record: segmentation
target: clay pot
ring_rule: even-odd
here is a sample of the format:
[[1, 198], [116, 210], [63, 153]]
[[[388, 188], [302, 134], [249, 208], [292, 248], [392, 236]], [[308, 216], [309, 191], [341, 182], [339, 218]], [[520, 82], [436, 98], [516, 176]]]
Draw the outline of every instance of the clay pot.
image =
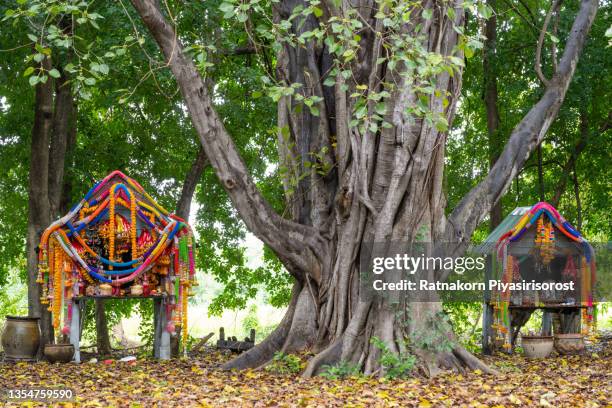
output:
[[566, 334], [559, 334], [555, 335], [554, 342], [555, 349], [561, 354], [568, 355], [576, 354], [580, 354], [584, 352], [585, 348], [584, 338], [582, 334], [578, 333], [570, 333]]
[[73, 345], [69, 343], [62, 343], [58, 344], [46, 344], [44, 348], [44, 354], [48, 361], [52, 363], [58, 362], [62, 363], [66, 363], [72, 361], [74, 354], [75, 350]]
[[522, 336], [522, 346], [525, 356], [529, 358], [545, 358], [549, 356], [553, 349], [553, 345], [554, 345], [552, 336]]
[[1, 341], [5, 356], [5, 360], [10, 361], [36, 361], [38, 351], [40, 344], [40, 337], [39, 318], [30, 317], [6, 316], [6, 321]]

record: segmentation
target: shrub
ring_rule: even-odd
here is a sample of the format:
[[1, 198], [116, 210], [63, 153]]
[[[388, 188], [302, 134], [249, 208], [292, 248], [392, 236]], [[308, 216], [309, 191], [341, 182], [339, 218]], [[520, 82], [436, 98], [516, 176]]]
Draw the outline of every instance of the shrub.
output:
[[392, 352], [382, 340], [374, 336], [371, 340], [372, 344], [382, 352], [379, 361], [385, 370], [385, 378], [391, 379], [404, 378], [411, 376], [417, 361], [416, 356], [406, 353], [399, 353], [399, 354]]
[[284, 375], [291, 374], [295, 374], [299, 373], [303, 369], [303, 365], [302, 361], [299, 356], [290, 354], [286, 354], [281, 352], [276, 352], [271, 362], [265, 369], [269, 372], [276, 374]]
[[361, 373], [359, 365], [351, 363], [347, 361], [341, 360], [338, 364], [334, 365], [326, 365], [322, 366], [322, 371], [319, 375], [325, 378], [333, 380], [341, 379], [354, 376], [359, 376]]

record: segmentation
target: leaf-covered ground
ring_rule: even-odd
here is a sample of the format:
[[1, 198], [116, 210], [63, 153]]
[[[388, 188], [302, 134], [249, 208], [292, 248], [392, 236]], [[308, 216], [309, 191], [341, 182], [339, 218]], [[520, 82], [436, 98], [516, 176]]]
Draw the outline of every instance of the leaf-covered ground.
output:
[[[275, 375], [265, 371], [246, 371], [224, 372], [217, 366], [228, 358], [213, 350], [189, 359], [160, 362], [152, 360], [140, 360], [132, 363], [114, 362], [110, 364], [96, 363], [71, 364], [25, 363], [12, 364], [0, 362], [0, 390], [9, 388], [52, 387], [68, 387], [74, 390], [77, 396], [75, 401], [61, 406], [171, 407], [208, 406], [236, 407], [247, 406], [289, 406], [320, 407], [353, 406], [357, 407], [458, 406], [478, 407], [482, 406], [611, 407], [612, 359], [611, 347], [607, 346], [597, 352], [583, 356], [555, 357], [544, 360], [528, 360], [520, 356], [500, 356], [483, 358], [490, 364], [496, 367], [502, 374], [496, 377], [474, 372], [468, 374], [446, 373], [431, 379], [417, 378], [390, 381], [361, 377], [338, 380], [330, 380], [319, 377], [307, 379], [294, 375]], [[11, 402], [8, 406], [22, 406]]]

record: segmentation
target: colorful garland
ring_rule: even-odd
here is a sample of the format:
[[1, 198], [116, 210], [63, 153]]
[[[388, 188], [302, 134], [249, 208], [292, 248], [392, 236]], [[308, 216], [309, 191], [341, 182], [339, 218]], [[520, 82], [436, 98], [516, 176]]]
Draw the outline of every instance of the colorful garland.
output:
[[[556, 229], [573, 242], [581, 244], [584, 249], [584, 253], [581, 257], [580, 278], [581, 304], [587, 308], [582, 309], [583, 333], [590, 333], [593, 329], [593, 315], [595, 306], [592, 293], [595, 282], [596, 269], [593, 249], [583, 237], [559, 213], [552, 205], [540, 201], [521, 217], [515, 226], [500, 237], [497, 243], [497, 256], [504, 266], [502, 278], [504, 282], [510, 282], [517, 279], [518, 265], [516, 261], [508, 252], [508, 243], [519, 241], [532, 226], [536, 225], [536, 236], [534, 244], [538, 248], [543, 264], [547, 265], [555, 258]], [[508, 310], [510, 293], [493, 293], [494, 322], [493, 327], [498, 332], [497, 341], [504, 341], [503, 348], [509, 348], [510, 318]], [[564, 278], [576, 277], [576, 273], [573, 261], [570, 256], [564, 271]], [[536, 292], [535, 303], [538, 303]]]
[[[72, 317], [73, 298], [77, 296], [96, 295], [100, 284], [110, 284], [113, 288], [113, 294], [121, 295], [134, 285], [142, 283], [143, 293], [167, 296], [169, 322], [168, 329], [173, 332], [176, 326], [184, 326], [183, 347], [186, 338], [187, 324], [187, 299], [192, 285], [196, 285], [192, 229], [181, 219], [171, 214], [152, 199], [137, 182], [116, 170], [93, 186], [83, 199], [64, 216], [47, 228], [42, 235], [39, 247], [39, 263], [37, 281], [43, 287], [41, 302], [50, 304], [49, 308], [53, 315], [53, 325], [58, 330], [63, 317], [64, 326], [61, 332], [67, 335]], [[168, 259], [171, 252], [181, 264], [172, 267]], [[125, 254], [131, 254], [131, 260], [125, 261]], [[102, 255], [102, 249], [108, 253], [108, 259]], [[158, 274], [162, 269], [166, 273]]]

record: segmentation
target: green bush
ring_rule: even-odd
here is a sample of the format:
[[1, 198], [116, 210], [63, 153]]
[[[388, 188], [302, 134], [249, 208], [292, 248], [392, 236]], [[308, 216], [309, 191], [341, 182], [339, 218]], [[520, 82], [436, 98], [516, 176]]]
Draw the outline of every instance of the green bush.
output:
[[433, 313], [425, 319], [425, 323], [421, 329], [411, 334], [410, 338], [412, 346], [418, 349], [426, 350], [434, 352], [451, 352], [455, 345], [449, 336], [453, 333], [453, 328], [447, 315], [443, 312], [439, 312], [437, 313]]
[[392, 352], [382, 340], [374, 336], [371, 340], [372, 344], [382, 352], [379, 361], [385, 370], [385, 378], [391, 379], [404, 378], [411, 376], [417, 361], [416, 356], [406, 353], [399, 353], [399, 354]]
[[270, 364], [266, 366], [265, 370], [274, 374], [284, 375], [291, 374], [296, 374], [302, 371], [303, 367], [303, 363], [299, 356], [291, 354], [286, 354], [282, 352], [276, 352]]
[[360, 366], [356, 364], [351, 363], [347, 361], [341, 360], [338, 364], [334, 365], [326, 365], [322, 366], [322, 371], [319, 375], [327, 379], [335, 380], [350, 377], [362, 375], [361, 374]]

